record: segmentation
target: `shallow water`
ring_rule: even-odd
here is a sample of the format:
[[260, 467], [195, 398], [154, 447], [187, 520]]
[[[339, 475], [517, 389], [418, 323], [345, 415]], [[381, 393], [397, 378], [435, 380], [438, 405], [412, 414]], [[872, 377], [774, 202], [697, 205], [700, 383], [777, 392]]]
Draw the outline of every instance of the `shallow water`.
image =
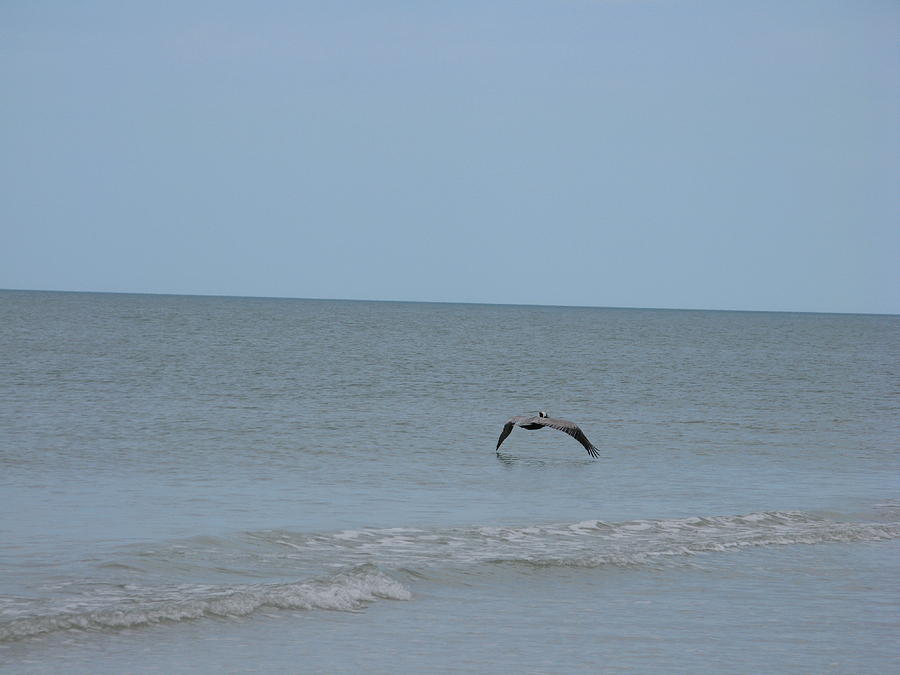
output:
[[[628, 670], [667, 672], [885, 672], [898, 664], [900, 541], [900, 317], [748, 313], [19, 292], [1, 292], [0, 339], [4, 349], [0, 449], [0, 663], [18, 672], [304, 671], [309, 672], [586, 672]], [[602, 453], [595, 461], [572, 439], [556, 431], [514, 431], [495, 456], [495, 441], [506, 417], [540, 408], [577, 421]]]

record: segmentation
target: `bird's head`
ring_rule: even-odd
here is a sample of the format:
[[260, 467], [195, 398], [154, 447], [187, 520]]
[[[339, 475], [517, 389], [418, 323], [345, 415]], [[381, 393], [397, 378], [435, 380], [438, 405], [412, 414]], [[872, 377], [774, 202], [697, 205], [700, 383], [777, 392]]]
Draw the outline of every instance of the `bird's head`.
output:
[[547, 412], [543, 411], [538, 411], [538, 416], [542, 418], [544, 418], [548, 417], [548, 416]]

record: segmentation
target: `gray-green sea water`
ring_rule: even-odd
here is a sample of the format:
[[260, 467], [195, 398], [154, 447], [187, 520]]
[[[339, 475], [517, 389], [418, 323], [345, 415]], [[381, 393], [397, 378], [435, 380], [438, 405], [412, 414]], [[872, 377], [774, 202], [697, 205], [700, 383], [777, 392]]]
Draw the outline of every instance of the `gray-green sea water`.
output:
[[[4, 291], [0, 304], [0, 669], [26, 673], [311, 672], [315, 673], [892, 672], [900, 661], [900, 317], [59, 293]], [[540, 409], [578, 422], [602, 455], [595, 461], [571, 438], [554, 430], [514, 431], [496, 455], [493, 448], [506, 418]]]

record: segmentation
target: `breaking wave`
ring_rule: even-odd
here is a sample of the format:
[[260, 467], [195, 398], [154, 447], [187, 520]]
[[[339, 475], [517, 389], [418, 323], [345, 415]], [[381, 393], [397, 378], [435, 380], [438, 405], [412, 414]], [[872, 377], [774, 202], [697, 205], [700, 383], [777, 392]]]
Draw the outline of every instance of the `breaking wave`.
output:
[[[0, 641], [16, 640], [45, 633], [74, 629], [102, 631], [205, 618], [247, 616], [266, 609], [359, 611], [377, 599], [410, 600], [412, 591], [387, 573], [416, 581], [431, 570], [448, 569], [477, 570], [479, 566], [516, 565], [533, 568], [572, 567], [641, 567], [685, 564], [694, 556], [736, 551], [756, 547], [871, 542], [900, 538], [900, 522], [842, 522], [804, 513], [771, 511], [743, 515], [631, 521], [611, 523], [600, 520], [525, 526], [478, 526], [437, 529], [393, 528], [306, 533], [272, 530], [245, 533], [231, 538], [199, 537], [149, 549], [123, 551], [121, 558], [98, 562], [95, 575], [52, 590], [51, 598], [0, 598]], [[304, 581], [285, 583], [235, 583], [235, 576], [277, 579], [307, 577]], [[183, 572], [205, 582], [227, 573], [229, 581], [217, 583], [172, 583]]]
[[734, 516], [695, 517], [676, 519], [627, 521], [619, 523], [591, 520], [568, 524], [533, 525], [521, 527], [483, 526], [438, 530], [421, 530], [405, 528], [349, 530], [336, 533], [311, 535], [274, 532], [256, 535], [291, 551], [285, 555], [301, 559], [313, 553], [328, 551], [359, 563], [368, 561], [391, 565], [421, 565], [489, 563], [511, 561], [592, 566], [607, 564], [628, 565], [647, 564], [668, 557], [737, 550], [748, 547], [875, 541], [900, 537], [900, 523], [867, 523], [834, 521], [799, 512], [781, 512], [773, 511]]
[[493, 558], [492, 563], [521, 563], [538, 566], [598, 567], [608, 565], [626, 567], [663, 564], [668, 561], [700, 554], [735, 551], [752, 547], [807, 545], [881, 541], [900, 537], [900, 524], [862, 523], [843, 523], [816, 518], [797, 512], [762, 512], [742, 516], [702, 517], [654, 521], [642, 520], [613, 525], [598, 521], [588, 521], [568, 526], [569, 530], [594, 533], [597, 538], [605, 540], [602, 550], [582, 551], [565, 556], [549, 555], [531, 555]]
[[359, 610], [376, 599], [409, 600], [411, 592], [400, 583], [371, 566], [365, 566], [324, 579], [294, 583], [249, 585], [227, 588], [202, 586], [173, 588], [167, 591], [157, 590], [158, 598], [136, 596], [119, 599], [114, 607], [65, 611], [16, 619], [0, 624], [0, 640], [14, 640], [44, 633], [71, 629], [96, 630], [129, 628], [166, 622], [175, 622], [211, 617], [237, 617], [250, 615], [264, 608], [298, 610], [318, 609], [351, 611]]

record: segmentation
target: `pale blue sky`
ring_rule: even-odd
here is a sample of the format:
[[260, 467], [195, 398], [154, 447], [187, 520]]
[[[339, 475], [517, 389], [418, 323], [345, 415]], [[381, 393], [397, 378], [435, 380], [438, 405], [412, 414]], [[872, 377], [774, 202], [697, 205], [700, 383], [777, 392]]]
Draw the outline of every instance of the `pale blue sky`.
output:
[[10, 288], [620, 306], [900, 313], [900, 101], [898, 53], [900, 6], [895, 0], [582, 0], [166, 2], [4, 0], [0, 13], [0, 288]]

